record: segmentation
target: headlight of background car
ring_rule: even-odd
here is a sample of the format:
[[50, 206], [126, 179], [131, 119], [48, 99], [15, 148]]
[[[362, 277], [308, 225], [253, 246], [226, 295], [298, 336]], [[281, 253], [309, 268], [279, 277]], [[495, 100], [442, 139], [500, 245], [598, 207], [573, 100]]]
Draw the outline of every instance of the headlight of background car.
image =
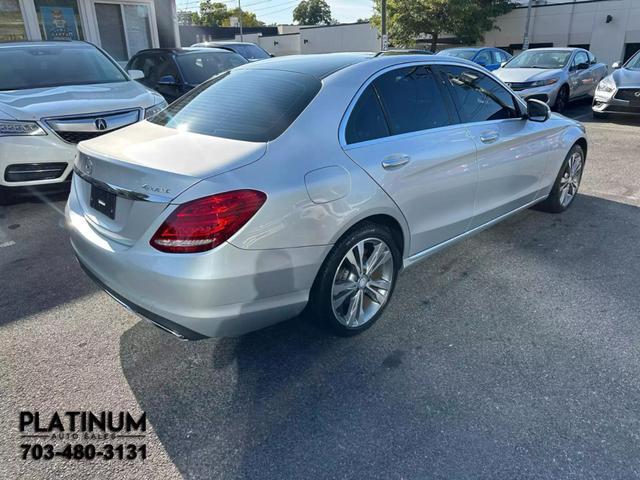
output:
[[20, 121], [4, 120], [0, 120], [0, 136], [29, 136], [46, 135], [46, 132], [35, 122]]
[[553, 79], [549, 79], [537, 81], [532, 82], [531, 87], [538, 87], [550, 85], [554, 84], [558, 82], [558, 78], [551, 78]]
[[614, 91], [616, 87], [615, 83], [611, 77], [605, 77], [598, 85], [597, 87], [597, 91], [610, 93]]
[[155, 115], [161, 111], [168, 106], [167, 102], [163, 100], [162, 101], [146, 109], [145, 110], [145, 119], [149, 118]]

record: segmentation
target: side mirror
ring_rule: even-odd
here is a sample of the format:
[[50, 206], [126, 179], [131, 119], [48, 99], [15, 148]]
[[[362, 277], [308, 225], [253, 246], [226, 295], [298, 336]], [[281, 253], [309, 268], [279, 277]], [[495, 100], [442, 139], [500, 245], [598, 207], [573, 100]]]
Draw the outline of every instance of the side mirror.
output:
[[140, 80], [145, 78], [145, 74], [142, 70], [138, 70], [134, 69], [132, 70], [128, 70], [128, 74], [132, 80]]
[[622, 67], [622, 66], [621, 62], [617, 62], [619, 61], [612, 63], [612, 68], [614, 69], [618, 69]]
[[178, 83], [173, 75], [166, 75], [164, 76], [163, 76], [158, 80], [157, 85], [168, 86], [174, 86]]
[[532, 121], [537, 122], [543, 122], [547, 121], [550, 117], [550, 110], [549, 106], [545, 103], [539, 100], [533, 99], [529, 99], [527, 102], [527, 118]]
[[589, 68], [590, 64], [588, 63], [581, 63], [577, 65], [577, 70], [585, 70]]

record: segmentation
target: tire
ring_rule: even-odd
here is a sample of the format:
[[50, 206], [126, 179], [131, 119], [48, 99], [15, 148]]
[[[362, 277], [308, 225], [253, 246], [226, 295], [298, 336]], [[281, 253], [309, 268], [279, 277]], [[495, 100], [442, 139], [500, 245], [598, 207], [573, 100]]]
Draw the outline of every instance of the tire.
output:
[[565, 85], [563, 85], [557, 95], [555, 102], [553, 106], [553, 110], [559, 113], [563, 113], [566, 109], [569, 102], [569, 88]]
[[[568, 153], [557, 176], [556, 180], [550, 193], [546, 200], [539, 204], [539, 209], [551, 213], [560, 213], [568, 209], [573, 202], [578, 192], [585, 163], [585, 158], [584, 151], [580, 145], [575, 144]], [[574, 163], [579, 160], [579, 164]]]
[[11, 201], [11, 196], [8, 189], [6, 187], [0, 186], [0, 206], [10, 205]]
[[[323, 263], [314, 283], [307, 309], [311, 317], [341, 336], [350, 336], [358, 334], [372, 326], [383, 313], [392, 297], [401, 263], [401, 253], [389, 228], [370, 222], [363, 222], [346, 233], [334, 246]], [[369, 267], [375, 267], [367, 272], [367, 264], [373, 260], [375, 254], [379, 260]], [[364, 252], [364, 270], [359, 262], [360, 252]]]

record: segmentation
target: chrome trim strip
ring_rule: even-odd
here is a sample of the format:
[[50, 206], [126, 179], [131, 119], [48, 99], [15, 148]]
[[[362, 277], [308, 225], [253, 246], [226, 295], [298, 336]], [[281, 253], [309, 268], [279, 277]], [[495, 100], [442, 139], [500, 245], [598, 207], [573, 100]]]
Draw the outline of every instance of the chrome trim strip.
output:
[[91, 184], [99, 188], [107, 191], [121, 197], [136, 201], [141, 201], [157, 203], [168, 203], [172, 200], [170, 198], [152, 194], [148, 194], [134, 191], [98, 180], [80, 171], [78, 167], [74, 166], [73, 168], [74, 174]]
[[[131, 110], [122, 113], [108, 114], [98, 114], [87, 116], [57, 119], [51, 119], [47, 120], [47, 124], [56, 132], [75, 132], [104, 133], [138, 122], [141, 113], [137, 110]], [[105, 123], [105, 128], [99, 129], [96, 124], [97, 119], [103, 119]]]
[[416, 264], [434, 254], [447, 247], [465, 239], [490, 227], [500, 222], [508, 217], [532, 206], [546, 199], [549, 195], [546, 195], [513, 210], [475, 228], [420, 252], [417, 253], [403, 260], [402, 270]]

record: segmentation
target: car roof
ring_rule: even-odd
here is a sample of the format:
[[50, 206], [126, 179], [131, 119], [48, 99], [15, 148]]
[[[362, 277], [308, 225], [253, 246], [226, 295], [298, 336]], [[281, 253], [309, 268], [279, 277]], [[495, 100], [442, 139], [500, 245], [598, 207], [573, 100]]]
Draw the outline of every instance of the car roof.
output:
[[295, 55], [272, 58], [244, 65], [237, 68], [246, 69], [252, 69], [275, 70], [288, 71], [307, 74], [315, 77], [321, 79], [326, 77], [337, 71], [360, 62], [373, 58], [375, 54], [371, 52], [357, 52], [353, 53], [335, 53], [325, 54]]
[[251, 42], [228, 41], [221, 41], [211, 40], [213, 41], [201, 42], [198, 44], [207, 45], [257, 45]]
[[543, 47], [539, 48], [531, 48], [524, 51], [571, 51], [569, 52], [577, 51], [581, 50], [586, 51], [585, 49], [577, 47]]
[[83, 41], [57, 40], [55, 41], [14, 41], [0, 42], [0, 48], [11, 47], [29, 47], [38, 48], [56, 46], [63, 46], [75, 48], [96, 48], [93, 44]]
[[154, 48], [142, 50], [138, 51], [134, 56], [147, 53], [172, 53], [176, 55], [182, 55], [200, 51], [201, 52], [216, 52], [228, 54], [234, 54], [227, 49], [217, 48], [195, 47], [182, 47], [180, 48]]

